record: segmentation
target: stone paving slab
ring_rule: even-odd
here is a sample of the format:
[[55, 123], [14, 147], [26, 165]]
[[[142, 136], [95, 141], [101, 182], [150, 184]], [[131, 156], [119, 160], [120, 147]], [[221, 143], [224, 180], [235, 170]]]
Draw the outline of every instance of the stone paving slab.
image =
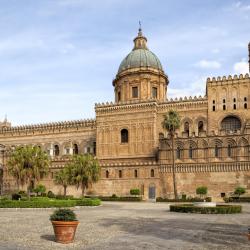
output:
[[150, 250], [167, 249], [189, 250], [194, 249], [237, 249], [250, 249], [250, 242], [244, 234], [245, 234], [250, 223], [250, 204], [243, 204], [243, 214], [221, 215], [184, 214], [169, 212], [169, 204], [165, 203], [153, 203], [143, 202], [139, 203], [131, 202], [103, 202], [103, 206], [97, 207], [84, 207], [75, 209], [80, 223], [77, 230], [75, 243], [64, 245], [54, 242], [53, 228], [49, 220], [49, 216], [53, 211], [53, 209], [22, 209], [18, 210], [0, 209], [0, 250], [23, 250], [30, 249], [34, 250], [47, 249], [69, 249], [104, 250], [109, 249], [118, 250], [133, 250], [146, 249]]

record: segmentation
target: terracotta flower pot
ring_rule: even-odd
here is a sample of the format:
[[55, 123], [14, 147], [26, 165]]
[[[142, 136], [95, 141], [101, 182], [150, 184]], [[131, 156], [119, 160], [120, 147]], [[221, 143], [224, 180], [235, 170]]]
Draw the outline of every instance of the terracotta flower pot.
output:
[[74, 240], [75, 232], [77, 227], [79, 223], [79, 221], [51, 221], [53, 226], [56, 240], [56, 242], [63, 243], [63, 244], [72, 243]]

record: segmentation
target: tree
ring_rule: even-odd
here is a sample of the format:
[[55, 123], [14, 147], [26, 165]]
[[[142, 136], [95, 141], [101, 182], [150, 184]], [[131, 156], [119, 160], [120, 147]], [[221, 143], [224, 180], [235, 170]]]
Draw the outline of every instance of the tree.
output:
[[62, 185], [64, 189], [64, 197], [66, 197], [67, 191], [67, 187], [72, 184], [72, 171], [71, 166], [67, 165], [65, 167], [58, 172], [56, 173], [55, 177], [54, 182], [59, 185]]
[[175, 141], [175, 134], [176, 130], [180, 127], [180, 119], [179, 115], [176, 111], [172, 110], [171, 110], [166, 114], [164, 115], [164, 119], [162, 123], [162, 126], [170, 135], [172, 147], [172, 168], [173, 182], [173, 186], [175, 199], [177, 199], [178, 198], [176, 181], [175, 170], [175, 147], [174, 149]]
[[38, 194], [37, 195], [40, 193], [41, 194], [46, 192], [46, 187], [44, 185], [40, 184], [36, 186], [37, 187], [33, 189], [34, 192]]
[[207, 194], [207, 187], [203, 186], [199, 187], [196, 189], [196, 194], [200, 195], [200, 197], [201, 197]]
[[71, 168], [72, 170], [72, 183], [76, 186], [78, 190], [79, 186], [82, 190], [82, 196], [84, 196], [85, 190], [86, 189], [93, 183], [97, 182], [99, 180], [100, 176], [100, 169], [99, 165], [98, 160], [91, 155], [89, 154], [82, 155], [78, 154], [79, 155], [73, 155], [72, 158], [71, 162], [69, 162], [67, 166]]
[[28, 145], [29, 146], [23, 146], [16, 147], [12, 152], [11, 150], [9, 159], [7, 163], [7, 167], [9, 172], [16, 180], [18, 187], [19, 191], [19, 185], [24, 186], [22, 185], [27, 184], [27, 191], [29, 199], [30, 197], [30, 191], [32, 187], [32, 183], [34, 184], [35, 181], [38, 181], [43, 178], [43, 176], [47, 175], [50, 162], [48, 155], [37, 146], [32, 146]]
[[246, 194], [246, 188], [242, 187], [236, 187], [234, 193], [235, 194], [239, 196], [240, 198], [240, 195], [244, 194], [245, 192]]

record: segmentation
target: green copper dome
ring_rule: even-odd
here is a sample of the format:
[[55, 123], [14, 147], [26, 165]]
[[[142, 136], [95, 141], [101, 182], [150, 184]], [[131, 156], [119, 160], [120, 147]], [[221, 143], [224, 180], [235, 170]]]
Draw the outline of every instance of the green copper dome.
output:
[[141, 29], [139, 29], [138, 35], [134, 40], [134, 47], [132, 51], [124, 58], [120, 65], [118, 70], [118, 74], [125, 70], [133, 68], [148, 67], [150, 67], [158, 70], [163, 71], [162, 65], [161, 64], [157, 56], [149, 50], [148, 49], [146, 44], [147, 40], [143, 35]]
[[118, 70], [118, 73], [123, 72], [121, 71], [126, 70], [132, 68], [145, 67], [149, 67], [157, 69], [163, 71], [162, 65], [156, 55], [147, 49], [135, 49], [128, 54], [121, 63]]

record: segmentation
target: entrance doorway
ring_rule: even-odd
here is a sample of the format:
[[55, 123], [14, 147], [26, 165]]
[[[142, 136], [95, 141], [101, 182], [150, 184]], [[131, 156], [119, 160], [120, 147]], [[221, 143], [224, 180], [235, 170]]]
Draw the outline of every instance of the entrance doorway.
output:
[[155, 185], [150, 185], [149, 187], [148, 198], [151, 199], [155, 199], [156, 197], [155, 198], [156, 194], [156, 190]]

